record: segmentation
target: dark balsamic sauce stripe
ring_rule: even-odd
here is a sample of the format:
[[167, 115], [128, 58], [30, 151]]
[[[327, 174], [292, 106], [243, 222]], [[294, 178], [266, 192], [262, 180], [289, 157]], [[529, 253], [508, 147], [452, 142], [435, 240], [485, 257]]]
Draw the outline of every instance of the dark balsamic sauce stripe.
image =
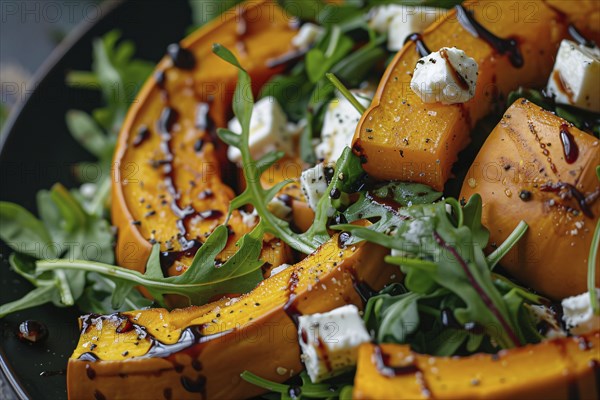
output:
[[288, 294], [288, 299], [283, 308], [284, 312], [288, 315], [296, 327], [298, 327], [299, 318], [302, 314], [297, 308], [295, 290], [298, 284], [299, 280], [298, 273], [294, 270], [290, 276], [286, 290]]
[[418, 53], [421, 58], [431, 54], [431, 52], [424, 42], [421, 34], [417, 33], [412, 33], [412, 34], [408, 36], [405, 40], [404, 44], [405, 44], [410, 41], [411, 41], [416, 44], [416, 49]]
[[559, 193], [562, 189], [566, 189], [572, 197], [574, 197], [578, 204], [583, 214], [589, 218], [594, 218], [594, 214], [589, 206], [586, 196], [577, 189], [574, 185], [567, 183], [562, 182], [558, 182], [555, 184], [546, 184], [540, 187], [540, 191], [545, 192]]
[[593, 41], [587, 38], [578, 30], [574, 24], [570, 24], [568, 28], [568, 31], [571, 37], [579, 44], [589, 48], [593, 48], [596, 47], [596, 43]]
[[574, 163], [577, 159], [579, 155], [579, 149], [575, 140], [574, 136], [570, 133], [568, 125], [563, 123], [560, 127], [560, 137], [564, 152], [565, 160], [568, 164]]
[[495, 35], [485, 28], [476, 20], [471, 12], [467, 10], [461, 5], [456, 6], [458, 20], [461, 25], [474, 36], [482, 39], [485, 41], [500, 54], [507, 54], [512, 65], [516, 68], [522, 67], [524, 63], [523, 57], [520, 51], [517, 40], [513, 38], [503, 39]]

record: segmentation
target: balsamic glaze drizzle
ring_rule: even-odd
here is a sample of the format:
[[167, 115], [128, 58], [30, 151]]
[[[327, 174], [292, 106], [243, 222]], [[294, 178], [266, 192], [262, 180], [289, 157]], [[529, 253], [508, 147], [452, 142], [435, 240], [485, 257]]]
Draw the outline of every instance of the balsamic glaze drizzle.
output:
[[405, 44], [409, 41], [411, 41], [415, 43], [416, 47], [416, 49], [420, 57], [424, 57], [430, 54], [431, 54], [431, 52], [424, 42], [421, 34], [417, 33], [411, 33], [405, 40], [404, 44]]
[[523, 57], [520, 51], [517, 40], [513, 38], [502, 39], [495, 35], [485, 28], [476, 20], [471, 12], [467, 10], [461, 5], [456, 6], [458, 20], [461, 25], [474, 36], [482, 39], [495, 49], [499, 54], [507, 54], [512, 65], [516, 68], [522, 67], [524, 63]]
[[560, 137], [564, 152], [565, 160], [568, 164], [572, 164], [577, 160], [579, 153], [579, 149], [575, 140], [574, 136], [570, 133], [568, 125], [563, 123], [560, 127]]
[[593, 41], [585, 37], [577, 28], [574, 24], [570, 24], [568, 27], [568, 32], [573, 39], [579, 44], [589, 48], [592, 48], [596, 47], [596, 43]]
[[567, 183], [562, 182], [558, 182], [555, 184], [546, 184], [540, 187], [540, 191], [545, 192], [550, 192], [557, 193], [564, 189], [566, 189], [571, 196], [576, 200], [580, 208], [584, 215], [590, 218], [594, 218], [593, 212], [589, 206], [586, 196], [577, 189], [574, 185]]
[[177, 43], [171, 43], [167, 48], [167, 54], [172, 60], [174, 66], [180, 69], [187, 70], [191, 70], [196, 66], [196, 61], [193, 53], [189, 50], [182, 47]]

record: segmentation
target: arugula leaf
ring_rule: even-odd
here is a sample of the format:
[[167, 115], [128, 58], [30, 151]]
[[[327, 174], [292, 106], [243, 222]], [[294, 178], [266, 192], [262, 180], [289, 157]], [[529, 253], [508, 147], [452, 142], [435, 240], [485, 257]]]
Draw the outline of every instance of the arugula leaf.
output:
[[[454, 308], [454, 316], [462, 324], [476, 321], [502, 348], [509, 348], [524, 343], [526, 339], [516, 327], [518, 317], [511, 313], [506, 302], [495, 286], [491, 276], [490, 269], [481, 246], [487, 244], [487, 237], [480, 224], [481, 201], [477, 197], [471, 202], [472, 206], [452, 210], [456, 215], [452, 216], [446, 210], [447, 201], [430, 205], [415, 205], [398, 211], [397, 226], [390, 232], [389, 224], [364, 227], [349, 225], [342, 225], [332, 228], [348, 230], [355, 237], [379, 243], [395, 250], [396, 256], [386, 257], [387, 262], [398, 264], [406, 275], [405, 282], [406, 287], [413, 292], [427, 295], [435, 292], [439, 288], [444, 288], [462, 300], [464, 305]], [[459, 204], [454, 200], [451, 204]]]
[[598, 256], [598, 249], [600, 246], [600, 219], [596, 225], [596, 226], [590, 249], [590, 253], [588, 259], [588, 268], [587, 283], [588, 289], [590, 296], [590, 302], [594, 315], [600, 315], [600, 308], [598, 296], [596, 289], [596, 268]]
[[[52, 242], [50, 235], [43, 223], [36, 218], [28, 211], [19, 205], [7, 202], [0, 202], [0, 238], [12, 249], [35, 257], [39, 257], [42, 249], [47, 248]], [[57, 256], [53, 252], [50, 257]]]
[[[237, 147], [241, 152], [243, 164], [243, 171], [246, 182], [246, 190], [230, 202], [230, 212], [235, 209], [248, 204], [253, 205], [265, 226], [265, 230], [283, 240], [295, 249], [306, 254], [312, 253], [330, 237], [326, 231], [325, 222], [327, 217], [329, 197], [325, 195], [319, 203], [315, 218], [316, 223], [306, 232], [302, 234], [297, 234], [291, 230], [289, 223], [278, 218], [268, 210], [267, 205], [280, 189], [292, 181], [288, 180], [283, 181], [269, 189], [264, 189], [257, 178], [274, 163], [284, 155], [280, 152], [269, 154], [258, 160], [253, 160], [248, 147], [250, 119], [254, 102], [251, 91], [247, 89], [251, 88], [250, 77], [230, 51], [219, 44], [215, 44], [212, 49], [216, 55], [238, 68], [238, 81], [233, 101], [234, 114], [240, 122], [243, 131], [239, 135], [225, 129], [219, 129], [218, 134], [222, 140], [231, 146]], [[244, 96], [240, 95], [244, 90], [248, 91]]]
[[[98, 162], [93, 164], [102, 171], [102, 176], [108, 179], [116, 139], [129, 106], [135, 101], [135, 97], [140, 87], [151, 73], [154, 67], [153, 63], [133, 58], [134, 46], [131, 41], [119, 41], [121, 35], [118, 30], [114, 30], [93, 41], [93, 58], [92, 71], [72, 71], [67, 74], [66, 83], [70, 86], [85, 89], [101, 90], [105, 106], [92, 111], [91, 115], [79, 110], [69, 110], [66, 115], [67, 126], [72, 135], [85, 149], [98, 158]], [[81, 181], [87, 178], [82, 172], [89, 163], [83, 163], [77, 167]]]
[[423, 184], [406, 182], [392, 182], [371, 191], [374, 196], [384, 199], [386, 198], [390, 198], [395, 202], [403, 206], [409, 206], [419, 204], [430, 204], [440, 199], [443, 194], [434, 190], [429, 186]]
[[54, 301], [56, 297], [56, 290], [53, 284], [49, 284], [45, 285], [41, 285], [31, 291], [21, 298], [15, 301], [6, 304], [0, 305], [0, 318], [12, 313], [26, 309], [42, 305], [46, 303]]
[[29, 296], [12, 303], [4, 305], [6, 310], [21, 309], [38, 305], [43, 298], [46, 302], [51, 301], [58, 306], [71, 306], [84, 294], [86, 285], [85, 273], [81, 271], [59, 271], [44, 274], [36, 273], [32, 259], [55, 259], [60, 256], [69, 259], [84, 259], [109, 263], [114, 262], [113, 239], [109, 223], [99, 215], [88, 212], [75, 197], [60, 184], [55, 184], [51, 190], [38, 192], [37, 201], [40, 220], [18, 205], [4, 202], [0, 203], [0, 237], [15, 253], [9, 259], [12, 269], [36, 286], [45, 290], [37, 290], [36, 293], [44, 293], [43, 297], [33, 299]]
[[299, 18], [300, 20], [311, 21], [315, 21], [317, 17], [320, 12], [325, 6], [325, 2], [322, 0], [278, 0], [279, 5], [285, 10], [287, 14]]
[[[256, 375], [246, 370], [239, 376], [245, 381], [254, 385], [278, 394], [282, 400], [286, 399], [297, 399], [303, 397], [317, 399], [328, 399], [340, 397], [342, 392], [352, 381], [352, 376], [347, 375], [331, 379], [326, 382], [320, 383], [313, 383], [307, 373], [303, 370], [300, 374], [301, 384], [297, 385], [291, 385], [274, 382]], [[294, 394], [298, 392], [298, 397]]]
[[82, 260], [71, 260], [65, 259], [36, 261], [36, 272], [41, 273], [52, 271], [83, 271], [96, 273], [115, 283], [112, 299], [113, 307], [119, 307], [125, 302], [125, 298], [136, 285], [143, 286], [156, 300], [160, 306], [167, 307], [163, 297], [167, 294], [176, 294], [188, 298], [190, 304], [204, 304], [213, 296], [231, 292], [248, 291], [254, 288], [262, 279], [260, 268], [264, 262], [259, 259], [264, 231], [260, 222], [251, 232], [242, 237], [237, 244], [239, 248], [235, 254], [221, 266], [216, 266], [214, 260], [216, 256], [225, 247], [227, 236], [227, 229], [223, 224], [217, 227], [197, 252], [189, 268], [180, 276], [164, 277], [160, 265], [159, 257], [160, 249], [158, 244], [154, 246], [144, 273], [102, 263]]

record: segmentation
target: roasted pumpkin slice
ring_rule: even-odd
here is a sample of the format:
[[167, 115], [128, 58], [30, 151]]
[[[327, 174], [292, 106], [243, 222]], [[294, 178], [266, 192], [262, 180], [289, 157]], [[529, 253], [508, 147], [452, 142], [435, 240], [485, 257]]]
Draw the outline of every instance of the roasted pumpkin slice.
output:
[[600, 333], [596, 332], [581, 337], [563, 338], [503, 351], [497, 354], [478, 354], [466, 357], [436, 357], [414, 353], [406, 345], [383, 344], [379, 346], [371, 344], [363, 344], [359, 349], [357, 372], [355, 377], [353, 398], [360, 399], [555, 399], [596, 399], [600, 391], [598, 376], [600, 365]]
[[337, 234], [314, 253], [295, 265], [263, 281], [256, 289], [244, 296], [203, 306], [169, 312], [163, 309], [136, 311], [105, 316], [87, 316], [80, 319], [81, 337], [68, 365], [68, 391], [71, 399], [156, 398], [193, 399], [204, 393], [204, 398], [246, 398], [260, 394], [262, 390], [241, 380], [240, 373], [247, 370], [271, 380], [282, 382], [302, 370], [295, 318], [300, 315], [327, 311], [345, 304], [354, 304], [362, 308], [365, 287], [380, 289], [398, 274], [397, 267], [389, 266], [382, 261], [388, 249], [365, 242], [346, 247]]
[[[479, 120], [490, 112], [499, 99], [520, 86], [536, 87], [545, 85], [552, 68], [555, 55], [560, 41], [567, 36], [568, 25], [572, 19], [582, 24], [600, 10], [598, 1], [578, 1], [576, 7], [568, 7], [562, 12], [550, 2], [532, 1], [523, 4], [506, 1], [465, 1], [464, 8], [474, 13], [451, 11], [441, 20], [433, 25], [421, 36], [413, 35], [415, 42], [409, 42], [394, 58], [381, 81], [371, 105], [361, 118], [353, 140], [353, 150], [362, 158], [364, 170], [377, 179], [411, 181], [428, 184], [438, 190], [442, 190], [458, 154], [469, 141], [469, 132]], [[410, 88], [411, 77], [417, 61], [430, 50], [436, 51], [443, 47], [457, 47], [476, 60], [480, 68], [475, 97], [465, 103], [449, 105], [438, 103], [425, 104]], [[529, 14], [520, 8], [526, 6], [536, 11], [527, 20], [523, 21]], [[515, 9], [521, 10], [517, 17]]]
[[[168, 56], [159, 63], [153, 78], [149, 79], [129, 111], [121, 132], [114, 158], [115, 168], [112, 209], [113, 223], [118, 227], [117, 260], [119, 265], [142, 271], [153, 243], [161, 244], [163, 268], [168, 275], [180, 274], [187, 268], [196, 250], [215, 227], [223, 222], [235, 192], [222, 181], [237, 176], [237, 168], [228, 164], [223, 156], [225, 147], [214, 135], [216, 127], [225, 125], [231, 113], [231, 102], [237, 75], [237, 70], [211, 53], [212, 44], [217, 42], [232, 49], [251, 75], [255, 91], [273, 74], [281, 71], [280, 67], [269, 68], [267, 61], [281, 56], [291, 50], [290, 40], [296, 33], [289, 23], [289, 16], [272, 1], [251, 1], [232, 11], [186, 38], [182, 43], [169, 46]], [[234, 252], [236, 241], [253, 227], [245, 224], [237, 211], [229, 221], [230, 241], [219, 258], [226, 259]], [[265, 243], [261, 259], [273, 265], [279, 265], [288, 259], [287, 247], [273, 238], [270, 243]]]
[[[566, 121], [526, 100], [520, 99], [511, 106], [486, 141], [471, 167], [463, 184], [461, 197], [467, 199], [474, 193], [479, 193], [483, 200], [482, 222], [490, 229], [490, 242], [492, 246], [502, 243], [522, 219], [530, 226], [525, 235], [501, 262], [502, 266], [524, 284], [554, 299], [560, 299], [586, 291], [587, 263], [594, 230], [600, 216], [600, 183], [596, 175], [596, 168], [600, 163], [600, 140], [576, 128]], [[596, 286], [600, 286], [600, 260], [596, 265]]]

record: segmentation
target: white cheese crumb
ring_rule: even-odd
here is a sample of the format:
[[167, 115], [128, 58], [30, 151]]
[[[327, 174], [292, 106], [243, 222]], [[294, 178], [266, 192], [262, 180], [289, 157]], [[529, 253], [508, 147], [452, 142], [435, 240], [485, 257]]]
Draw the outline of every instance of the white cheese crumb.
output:
[[564, 103], [573, 105], [580, 108], [595, 112], [600, 112], [600, 49], [596, 46], [592, 48], [581, 45], [569, 40], [563, 40], [559, 48], [554, 66], [553, 71], [549, 78], [547, 86], [548, 92], [555, 96], [556, 103]]
[[[600, 330], [600, 316], [594, 315], [590, 302], [590, 296], [589, 292], [584, 292], [586, 293], [564, 299], [561, 303], [563, 308], [563, 319], [571, 334], [578, 335], [584, 334], [591, 331]], [[600, 298], [600, 289], [596, 287], [596, 293]]]
[[298, 326], [299, 343], [302, 350], [302, 358], [312, 382], [318, 382], [346, 371], [356, 365], [358, 346], [363, 343], [369, 342], [371, 338], [366, 329], [357, 307], [353, 305], [347, 305], [325, 313], [300, 316]]
[[254, 210], [251, 212], [247, 212], [243, 210], [240, 210], [240, 214], [242, 218], [242, 222], [247, 226], [250, 227], [254, 227], [257, 223], [259, 218], [258, 213], [256, 209], [252, 209]]
[[402, 8], [402, 12], [394, 16], [390, 23], [388, 31], [388, 41], [387, 48], [391, 51], [398, 51], [402, 48], [407, 37], [413, 33], [421, 33], [430, 25], [442, 17], [446, 10], [438, 8], [418, 6], [406, 6]]
[[[273, 97], [268, 96], [261, 99], [255, 103], [252, 114], [250, 123], [249, 142], [249, 148], [252, 156], [255, 160], [269, 153], [276, 151], [282, 151], [291, 156], [295, 154], [294, 144], [292, 139], [294, 130], [290, 130], [290, 125], [284, 112], [277, 100]], [[227, 153], [229, 160], [238, 164], [241, 160], [241, 152], [237, 148], [230, 146]], [[227, 124], [230, 131], [240, 134], [242, 129], [238, 118], [234, 118]]]
[[316, 210], [318, 202], [322, 196], [326, 193], [328, 185], [325, 173], [326, 166], [322, 163], [321, 163], [302, 172], [300, 179], [301, 188], [309, 206], [312, 210]]
[[279, 198], [275, 196], [267, 205], [268, 210], [278, 218], [283, 220], [287, 220], [287, 221], [291, 220], [292, 214], [292, 208]]
[[324, 32], [323, 28], [313, 23], [307, 22], [302, 25], [299, 30], [297, 34], [292, 38], [291, 42], [294, 47], [302, 49], [307, 48], [311, 46], [322, 36]]
[[[361, 116], [351, 103], [339, 94], [337, 98], [331, 101], [328, 106], [325, 114], [321, 134], [321, 142], [315, 147], [315, 152], [318, 159], [330, 162], [335, 162], [341, 155], [345, 147], [350, 146], [357, 126]], [[361, 91], [356, 89], [351, 91], [355, 97], [362, 105], [366, 107], [370, 105], [373, 92], [368, 90]]]
[[476, 88], [478, 69], [478, 63], [461, 50], [453, 47], [451, 48], [443, 48], [422, 58], [417, 62], [411, 82], [410, 87], [421, 99], [425, 103], [432, 103], [439, 102], [446, 104], [464, 103], [474, 97]]

